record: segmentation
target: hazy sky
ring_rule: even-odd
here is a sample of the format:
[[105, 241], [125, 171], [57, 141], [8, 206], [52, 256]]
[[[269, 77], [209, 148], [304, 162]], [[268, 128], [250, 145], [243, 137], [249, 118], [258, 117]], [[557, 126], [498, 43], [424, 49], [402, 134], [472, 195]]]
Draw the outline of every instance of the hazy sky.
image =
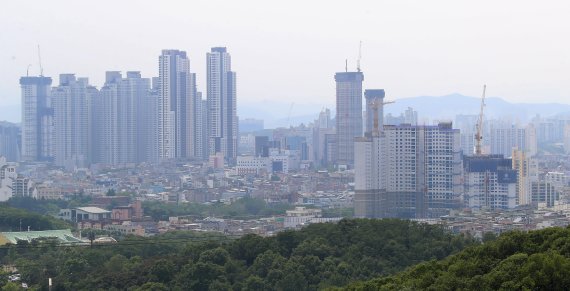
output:
[[197, 73], [199, 90], [205, 90], [205, 55], [211, 46], [227, 46], [232, 56], [232, 65], [238, 76], [238, 101], [242, 103], [265, 100], [334, 105], [334, 72], [343, 71], [345, 59], [349, 59], [349, 69], [355, 69], [359, 40], [363, 42], [361, 67], [365, 75], [365, 88], [385, 88], [390, 99], [423, 95], [443, 95], [456, 92], [473, 96], [480, 96], [482, 84], [487, 83], [489, 94], [515, 102], [570, 102], [570, 3], [566, 1], [433, 1], [308, 1], [258, 1], [122, 1], [4, 0], [0, 9], [0, 106], [19, 104], [20, 94], [18, 79], [25, 74], [28, 64], [32, 64], [30, 75], [38, 75], [37, 44], [41, 45], [44, 75], [54, 77], [55, 84], [59, 73], [72, 73], [90, 78], [92, 84], [101, 87], [106, 70], [140, 70], [145, 77], [157, 76], [158, 56], [161, 50], [168, 48], [186, 50], [191, 58], [191, 70]]

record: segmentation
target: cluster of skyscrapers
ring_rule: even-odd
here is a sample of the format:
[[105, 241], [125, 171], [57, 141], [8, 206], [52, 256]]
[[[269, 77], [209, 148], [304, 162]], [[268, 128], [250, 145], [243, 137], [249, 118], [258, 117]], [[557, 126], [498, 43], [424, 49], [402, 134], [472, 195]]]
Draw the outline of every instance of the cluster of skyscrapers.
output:
[[419, 126], [414, 124], [384, 125], [383, 111], [385, 92], [381, 89], [364, 90], [364, 95], [366, 104], [365, 119], [366, 129], [363, 135], [362, 82], [364, 78], [362, 72], [342, 72], [335, 75], [337, 87], [337, 129], [336, 133], [338, 157], [337, 164], [347, 169], [354, 168], [355, 174], [355, 193], [354, 198], [355, 216], [360, 217], [394, 217], [411, 218], [442, 215], [448, 210], [459, 206], [461, 193], [459, 188], [461, 169], [461, 159], [459, 130], [453, 129], [451, 123], [440, 123], [434, 126]]
[[231, 69], [231, 58], [225, 47], [214, 47], [207, 55], [207, 93], [205, 101], [196, 86], [196, 74], [191, 72], [190, 61], [185, 51], [164, 49], [159, 57], [158, 77], [142, 78], [140, 72], [127, 72], [125, 77], [118, 71], [106, 71], [105, 84], [99, 89], [89, 83], [88, 78], [78, 78], [73, 74], [60, 74], [58, 86], [52, 86], [52, 78], [43, 76], [35, 77], [26, 76], [19, 79], [22, 91], [21, 161], [47, 161], [67, 168], [86, 167], [97, 163], [113, 165], [148, 162], [153, 163], [174, 159], [186, 159], [207, 160], [211, 155], [222, 156], [228, 164], [234, 163], [237, 155], [238, 122], [236, 112], [236, 74]]
[[[393, 217], [404, 218], [427, 218], [445, 215], [454, 209], [507, 209], [537, 203], [553, 206], [561, 197], [561, 189], [570, 188], [566, 174], [550, 171], [540, 174], [535, 156], [540, 145], [563, 144], [566, 152], [570, 152], [570, 120], [536, 118], [525, 126], [506, 120], [486, 120], [482, 129], [484, 154], [473, 154], [476, 116], [457, 115], [454, 128], [449, 121], [438, 121], [430, 125], [419, 125], [417, 112], [409, 108], [399, 116], [384, 115], [385, 93], [383, 89], [363, 89], [364, 74], [360, 71], [336, 73], [336, 117], [327, 109], [323, 109], [313, 124], [263, 131], [263, 121], [251, 119], [243, 121], [250, 133], [239, 135], [236, 108], [236, 73], [231, 70], [231, 56], [224, 47], [214, 47], [207, 55], [206, 97], [197, 88], [197, 76], [193, 71], [185, 51], [164, 49], [158, 59], [158, 77], [143, 78], [139, 72], [131, 71], [124, 75], [117, 71], [106, 71], [104, 86], [97, 88], [90, 84], [87, 78], [78, 78], [73, 74], [61, 74], [57, 86], [49, 76], [23, 77], [19, 81], [22, 89], [22, 119], [21, 130], [9, 123], [0, 123], [0, 155], [4, 155], [0, 171], [14, 179], [3, 181], [1, 194], [5, 199], [10, 191], [28, 192], [29, 181], [15, 174], [7, 161], [48, 162], [69, 169], [87, 167], [94, 164], [115, 165], [129, 165], [177, 160], [209, 161], [209, 166], [217, 170], [232, 165], [237, 175], [263, 175], [315, 168], [332, 168], [354, 174], [354, 216], [373, 218]], [[243, 152], [238, 156], [238, 143]]]

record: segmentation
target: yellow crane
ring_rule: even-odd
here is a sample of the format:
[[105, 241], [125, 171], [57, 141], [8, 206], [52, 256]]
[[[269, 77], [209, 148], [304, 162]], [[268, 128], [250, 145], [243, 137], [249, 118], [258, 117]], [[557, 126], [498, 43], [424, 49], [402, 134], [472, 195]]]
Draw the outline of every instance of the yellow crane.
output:
[[486, 85], [484, 85], [483, 88], [483, 92], [481, 100], [480, 111], [476, 127], [475, 142], [475, 155], [479, 156], [482, 155], [482, 143], [483, 135], [482, 137], [483, 125], [484, 109], [485, 105], [485, 101]]
[[378, 110], [381, 106], [389, 104], [395, 103], [395, 101], [391, 101], [381, 102], [377, 99], [375, 99], [370, 102], [370, 104], [373, 110], [374, 117], [373, 122], [374, 122], [373, 126], [373, 135], [378, 136], [380, 131], [379, 126], [378, 114]]

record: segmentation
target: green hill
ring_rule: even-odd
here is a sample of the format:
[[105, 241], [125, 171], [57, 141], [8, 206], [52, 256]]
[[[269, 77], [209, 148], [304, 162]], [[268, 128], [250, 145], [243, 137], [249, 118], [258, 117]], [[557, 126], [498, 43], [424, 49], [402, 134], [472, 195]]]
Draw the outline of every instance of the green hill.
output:
[[498, 239], [484, 244], [469, 247], [462, 251], [443, 260], [434, 260], [417, 265], [395, 275], [380, 278], [351, 284], [344, 290], [570, 290], [570, 228], [549, 228], [547, 229], [528, 232], [512, 232], [501, 235]]
[[27, 230], [29, 225], [30, 230], [44, 230], [63, 229], [70, 228], [70, 225], [63, 221], [47, 215], [42, 215], [21, 209], [10, 207], [0, 204], [0, 231], [20, 231], [20, 226], [23, 231]]
[[207, 234], [191, 232], [174, 232], [149, 238], [131, 237], [112, 245], [99, 245], [92, 248], [84, 247], [42, 249], [16, 249], [0, 257], [3, 262], [17, 265], [24, 280], [35, 287], [45, 287], [48, 275], [53, 278], [55, 290], [314, 290], [342, 286], [358, 280], [367, 280], [378, 276], [394, 274], [410, 266], [427, 260], [442, 259], [478, 242], [469, 237], [451, 234], [440, 227], [399, 220], [380, 220], [352, 219], [341, 221], [337, 224], [313, 224], [299, 231], [283, 231], [272, 237], [263, 238], [255, 235], [247, 235], [238, 239], [231, 239], [218, 234]]

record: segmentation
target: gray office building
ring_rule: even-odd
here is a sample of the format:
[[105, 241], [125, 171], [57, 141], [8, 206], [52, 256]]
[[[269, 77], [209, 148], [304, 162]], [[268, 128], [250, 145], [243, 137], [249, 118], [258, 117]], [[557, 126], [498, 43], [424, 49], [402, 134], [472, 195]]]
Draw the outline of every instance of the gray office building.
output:
[[53, 125], [53, 112], [50, 95], [52, 80], [50, 77], [39, 76], [37, 77], [21, 77], [20, 82], [22, 93], [22, 123], [21, 128], [22, 132], [21, 141], [21, 157], [22, 161], [52, 161], [54, 153], [52, 141]]
[[336, 163], [351, 168], [354, 166], [354, 138], [363, 136], [362, 97], [362, 84], [364, 77], [362, 72], [341, 72], [335, 74], [336, 88], [336, 107], [337, 115], [336, 119], [337, 149], [337, 158]]

